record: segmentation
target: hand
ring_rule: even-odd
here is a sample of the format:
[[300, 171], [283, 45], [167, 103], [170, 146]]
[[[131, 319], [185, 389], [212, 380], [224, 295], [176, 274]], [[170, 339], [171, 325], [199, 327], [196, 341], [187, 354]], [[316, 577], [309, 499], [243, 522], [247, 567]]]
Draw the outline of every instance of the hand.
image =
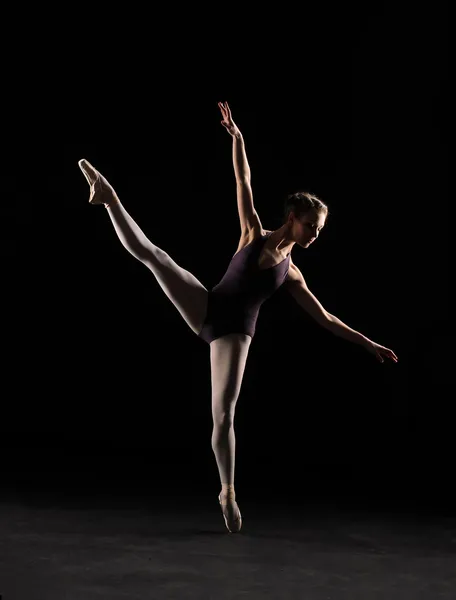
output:
[[218, 105], [221, 111], [223, 118], [221, 123], [227, 130], [233, 137], [241, 132], [240, 131], [234, 122], [232, 118], [230, 109], [227, 102], [223, 103], [219, 102]]
[[375, 355], [380, 362], [384, 363], [384, 357], [392, 360], [397, 363], [399, 358], [395, 355], [393, 351], [370, 340], [367, 340], [365, 347], [368, 351]]

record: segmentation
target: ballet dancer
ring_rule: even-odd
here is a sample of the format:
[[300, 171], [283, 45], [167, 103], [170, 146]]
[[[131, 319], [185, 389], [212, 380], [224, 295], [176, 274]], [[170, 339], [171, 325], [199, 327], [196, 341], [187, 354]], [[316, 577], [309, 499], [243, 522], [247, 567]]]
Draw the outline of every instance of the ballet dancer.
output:
[[397, 362], [397, 357], [393, 351], [369, 339], [328, 312], [309, 289], [301, 272], [291, 259], [291, 250], [295, 244], [305, 249], [315, 242], [324, 226], [328, 215], [328, 206], [316, 196], [307, 192], [295, 192], [287, 197], [283, 223], [277, 230], [264, 230], [253, 202], [250, 170], [242, 134], [233, 120], [229, 104], [218, 103], [222, 118], [221, 123], [232, 137], [232, 154], [237, 193], [237, 202], [241, 232], [238, 246], [221, 281], [209, 291], [192, 273], [180, 266], [162, 249], [149, 240], [124, 207], [114, 189], [104, 176], [85, 159], [81, 159], [78, 163], [90, 186], [89, 202], [94, 205], [104, 205], [117, 235], [123, 246], [152, 272], [160, 286], [193, 332], [210, 345], [211, 393], [213, 428], [211, 441], [221, 481], [221, 492], [217, 498], [229, 533], [238, 533], [242, 526], [242, 516], [237, 502], [234, 483], [235, 469], [235, 445], [234, 416], [249, 349], [254, 333], [260, 306], [283, 284], [298, 304], [322, 326], [336, 335], [360, 345], [382, 362], [388, 359]]

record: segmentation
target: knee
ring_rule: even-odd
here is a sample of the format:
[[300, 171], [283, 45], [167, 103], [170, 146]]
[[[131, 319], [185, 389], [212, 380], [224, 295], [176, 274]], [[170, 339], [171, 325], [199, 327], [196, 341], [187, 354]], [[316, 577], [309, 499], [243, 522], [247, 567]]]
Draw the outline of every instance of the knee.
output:
[[222, 423], [218, 422], [214, 422], [211, 439], [212, 448], [216, 451], [221, 448], [225, 448], [229, 446], [229, 441], [232, 436], [234, 436], [234, 428], [232, 419], [227, 419]]
[[226, 432], [233, 426], [234, 420], [234, 407], [233, 410], [227, 411], [213, 417], [214, 431], [222, 432]]

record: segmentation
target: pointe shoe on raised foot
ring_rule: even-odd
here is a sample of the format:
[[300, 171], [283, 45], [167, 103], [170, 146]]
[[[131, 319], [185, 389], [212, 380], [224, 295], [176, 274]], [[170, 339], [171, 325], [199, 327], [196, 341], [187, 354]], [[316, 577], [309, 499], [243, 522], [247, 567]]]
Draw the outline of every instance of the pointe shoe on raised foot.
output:
[[87, 180], [90, 186], [90, 192], [89, 203], [94, 204], [104, 204], [106, 207], [118, 201], [117, 195], [112, 187], [103, 175], [96, 170], [86, 159], [82, 159], [77, 162]]
[[242, 524], [242, 516], [239, 508], [236, 501], [234, 500], [232, 496], [228, 495], [228, 498], [223, 500], [221, 499], [222, 493], [220, 493], [218, 498], [222, 511], [225, 522], [227, 528], [230, 533], [237, 533], [241, 530]]

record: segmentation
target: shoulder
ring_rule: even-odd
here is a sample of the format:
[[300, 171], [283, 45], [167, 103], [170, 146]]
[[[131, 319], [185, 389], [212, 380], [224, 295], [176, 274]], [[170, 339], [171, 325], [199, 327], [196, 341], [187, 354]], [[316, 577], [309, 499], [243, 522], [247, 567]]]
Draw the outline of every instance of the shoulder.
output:
[[294, 264], [290, 254], [290, 262], [288, 271], [287, 276], [284, 283], [287, 284], [297, 283], [301, 282], [302, 283], [304, 282], [304, 278], [299, 268]]

